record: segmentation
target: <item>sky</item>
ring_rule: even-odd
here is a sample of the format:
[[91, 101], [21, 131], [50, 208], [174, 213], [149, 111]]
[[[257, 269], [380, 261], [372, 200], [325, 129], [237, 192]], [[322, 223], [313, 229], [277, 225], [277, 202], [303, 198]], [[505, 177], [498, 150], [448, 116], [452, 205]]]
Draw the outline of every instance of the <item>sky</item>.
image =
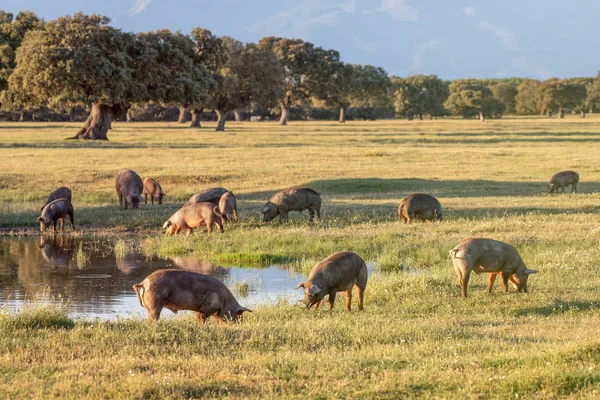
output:
[[0, 9], [14, 13], [28, 9], [47, 20], [79, 11], [108, 15], [112, 20], [112, 25], [126, 31], [140, 32], [165, 28], [187, 32], [197, 26], [209, 29], [216, 35], [227, 35], [245, 42], [255, 42], [266, 36], [299, 38], [325, 48], [338, 50], [344, 62], [380, 66], [393, 75], [435, 74], [444, 79], [469, 78], [498, 78], [515, 76], [542, 79], [551, 77], [596, 76], [600, 67], [600, 23], [600, 1], [594, 0], [311, 0], [96, 0], [0, 0]]

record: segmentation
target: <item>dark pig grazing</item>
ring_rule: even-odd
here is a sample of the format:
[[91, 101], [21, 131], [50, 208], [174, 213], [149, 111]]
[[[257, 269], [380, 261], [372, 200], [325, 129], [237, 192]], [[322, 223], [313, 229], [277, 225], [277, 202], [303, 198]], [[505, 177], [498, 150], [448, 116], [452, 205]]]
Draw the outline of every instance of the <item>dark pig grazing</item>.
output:
[[358, 289], [358, 306], [359, 310], [363, 310], [363, 299], [368, 277], [368, 273], [366, 264], [362, 258], [353, 252], [339, 252], [332, 255], [314, 266], [307, 280], [299, 284], [295, 289], [303, 288], [304, 292], [304, 303], [309, 310], [315, 304], [317, 309], [325, 295], [328, 295], [329, 309], [333, 309], [335, 299], [337, 292], [346, 291], [346, 308], [349, 312], [351, 308], [352, 289], [356, 285]]
[[219, 187], [207, 189], [203, 191], [192, 196], [184, 205], [184, 207], [194, 204], [204, 202], [210, 202], [218, 205], [220, 199], [222, 195], [228, 191], [227, 189]]
[[479, 238], [471, 238], [462, 242], [450, 251], [450, 255], [461, 287], [462, 296], [467, 298], [467, 287], [471, 272], [480, 273], [489, 273], [488, 282], [488, 292], [490, 292], [497, 275], [502, 275], [504, 292], [508, 292], [508, 280], [520, 292], [527, 292], [527, 286], [528, 276], [538, 271], [528, 269], [516, 249], [509, 244], [491, 239]]
[[564, 194], [565, 192], [565, 188], [571, 184], [571, 193], [577, 192], [577, 185], [579, 181], [579, 174], [573, 171], [563, 171], [556, 174], [552, 177], [550, 181], [547, 185], [548, 193], [552, 194], [555, 190], [558, 194], [558, 190], [561, 189]]
[[263, 215], [263, 223], [271, 221], [278, 215], [280, 222], [288, 221], [288, 211], [302, 211], [308, 209], [311, 223], [316, 215], [321, 220], [320, 210], [321, 208], [321, 198], [319, 193], [312, 189], [304, 187], [299, 188], [292, 188], [280, 191], [273, 195], [264, 206], [262, 211]]
[[166, 233], [176, 235], [182, 230], [186, 230], [188, 235], [192, 234], [193, 229], [204, 225], [207, 227], [208, 235], [211, 234], [213, 224], [217, 225], [220, 231], [223, 232], [223, 228], [222, 215], [215, 204], [210, 202], [203, 202], [183, 207], [173, 214], [163, 225], [163, 229], [166, 229]]
[[151, 204], [154, 205], [155, 199], [159, 205], [161, 205], [165, 194], [162, 189], [159, 183], [155, 180], [149, 177], [146, 177], [143, 182], [143, 192], [145, 200], [145, 204], [147, 204], [148, 196], [150, 196], [151, 200]]
[[243, 312], [252, 311], [240, 305], [226, 286], [217, 279], [200, 273], [170, 269], [164, 269], [153, 272], [140, 283], [133, 286], [142, 307], [146, 309], [149, 320], [158, 321], [162, 308], [166, 308], [176, 313], [180, 310], [190, 310], [195, 312], [197, 320], [204, 322], [211, 316], [222, 322], [226, 320], [235, 321], [242, 316]]
[[64, 187], [60, 187], [49, 194], [46, 203], [42, 206], [41, 211], [48, 204], [55, 200], [63, 198], [72, 201], [72, 194], [71, 190], [67, 187], [62, 186]]
[[128, 169], [124, 169], [119, 172], [116, 177], [115, 187], [118, 195], [121, 208], [127, 209], [128, 205], [133, 209], [137, 209], [142, 197], [142, 193], [144, 185], [139, 175], [133, 171]]
[[42, 211], [40, 216], [37, 220], [40, 224], [40, 229], [42, 232], [52, 223], [54, 227], [54, 232], [56, 232], [56, 225], [58, 220], [60, 220], [60, 230], [63, 231], [64, 223], [64, 218], [68, 216], [70, 220], [73, 230], [75, 230], [74, 219], [74, 212], [72, 204], [69, 200], [61, 198], [53, 201], [45, 206]]
[[412, 219], [417, 220], [431, 221], [435, 220], [442, 221], [442, 206], [436, 198], [428, 194], [416, 193], [403, 199], [398, 208], [398, 214], [401, 221], [405, 223], [411, 223]]
[[232, 192], [228, 191], [222, 195], [219, 201], [219, 208], [220, 212], [223, 216], [223, 221], [229, 221], [229, 222], [233, 221], [238, 222], [237, 208], [237, 204], [236, 199]]

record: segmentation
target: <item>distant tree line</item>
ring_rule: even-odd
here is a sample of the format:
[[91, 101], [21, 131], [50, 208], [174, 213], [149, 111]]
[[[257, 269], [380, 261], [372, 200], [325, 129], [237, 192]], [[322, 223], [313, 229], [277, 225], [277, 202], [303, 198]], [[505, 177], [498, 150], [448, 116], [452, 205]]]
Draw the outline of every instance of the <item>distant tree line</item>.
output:
[[244, 43], [226, 36], [218, 37], [198, 26], [188, 34], [163, 30], [133, 34], [111, 27], [108, 17], [78, 13], [46, 22], [28, 10], [15, 15], [0, 10], [0, 100], [2, 116], [9, 119], [86, 120], [72, 139], [106, 139], [113, 120], [177, 120], [183, 123], [189, 119], [192, 127], [200, 127], [202, 120], [213, 119], [217, 121], [217, 130], [224, 130], [226, 121], [254, 116], [278, 120], [282, 126], [290, 119], [336, 119], [342, 123], [349, 119], [372, 119], [398, 117], [411, 119], [433, 118], [454, 115], [469, 118], [499, 118], [505, 114], [525, 115], [542, 114], [562, 118], [568, 110], [582, 115], [597, 108], [600, 98], [600, 77], [538, 80], [516, 78], [479, 80], [475, 79], [442, 80], [434, 75], [425, 76], [391, 77], [382, 68], [341, 62], [339, 52], [322, 48], [298, 39], [266, 37], [256, 43]]

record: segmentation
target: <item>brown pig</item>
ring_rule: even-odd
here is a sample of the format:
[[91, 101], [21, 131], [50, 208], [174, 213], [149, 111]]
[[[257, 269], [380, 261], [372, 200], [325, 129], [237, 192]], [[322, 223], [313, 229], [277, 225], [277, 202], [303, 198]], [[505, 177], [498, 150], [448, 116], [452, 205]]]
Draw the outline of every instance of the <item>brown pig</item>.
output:
[[353, 252], [339, 252], [332, 255], [315, 265], [306, 281], [300, 283], [295, 289], [303, 288], [304, 292], [304, 303], [309, 310], [315, 304], [317, 309], [325, 295], [328, 295], [329, 309], [333, 309], [335, 299], [337, 292], [346, 291], [346, 308], [349, 312], [351, 308], [352, 289], [356, 285], [358, 289], [358, 306], [359, 310], [363, 310], [363, 299], [368, 277], [368, 273], [366, 264], [362, 258]]
[[151, 204], [154, 205], [155, 199], [159, 205], [161, 205], [165, 194], [162, 189], [159, 183], [155, 180], [149, 177], [146, 177], [143, 182], [143, 192], [145, 200], [145, 204], [147, 204], [148, 196], [150, 196], [151, 200]]
[[420, 220], [431, 221], [435, 220], [442, 221], [442, 209], [441, 205], [437, 199], [431, 195], [419, 193], [414, 194], [410, 195], [402, 200], [398, 208], [398, 214], [401, 221], [405, 223], [411, 223], [412, 220]]
[[188, 235], [192, 234], [193, 229], [204, 225], [207, 227], [208, 235], [211, 234], [213, 224], [217, 225], [220, 231], [223, 232], [223, 228], [222, 215], [215, 204], [210, 202], [203, 202], [183, 207], [176, 212], [164, 223], [163, 228], [169, 234], [178, 234], [180, 230], [186, 230]]
[[263, 215], [263, 223], [271, 221], [279, 214], [279, 222], [288, 221], [288, 211], [302, 211], [308, 209], [311, 223], [316, 216], [321, 219], [320, 211], [321, 207], [321, 198], [319, 193], [312, 189], [305, 187], [298, 188], [292, 188], [280, 191], [273, 195], [264, 206], [262, 211]]
[[53, 201], [45, 206], [42, 210], [41, 215], [37, 220], [40, 224], [40, 229], [42, 232], [52, 223], [54, 227], [54, 232], [56, 232], [56, 225], [58, 220], [60, 220], [60, 230], [63, 231], [64, 223], [64, 218], [68, 216], [72, 225], [73, 230], [75, 230], [74, 219], [74, 212], [72, 204], [69, 200], [61, 198]]
[[555, 190], [558, 194], [558, 190], [561, 189], [564, 194], [565, 192], [565, 188], [571, 184], [571, 193], [577, 192], [577, 185], [579, 181], [579, 174], [573, 171], [563, 171], [556, 174], [552, 177], [550, 181], [547, 185], [548, 193], [552, 194]]
[[48, 204], [53, 201], [59, 199], [63, 198], [72, 201], [72, 194], [71, 190], [67, 187], [62, 186], [58, 188], [49, 194], [46, 203], [42, 206], [41, 211]]
[[520, 292], [527, 292], [527, 286], [528, 276], [538, 271], [528, 269], [516, 249], [509, 244], [491, 239], [481, 238], [471, 238], [462, 242], [450, 251], [450, 255], [461, 287], [462, 296], [467, 298], [467, 287], [471, 272], [480, 273], [490, 273], [488, 280], [488, 292], [490, 292], [497, 275], [501, 275], [503, 280], [503, 287], [505, 292], [508, 292], [508, 280]]
[[228, 191], [227, 189], [219, 187], [215, 188], [210, 188], [203, 191], [192, 196], [184, 205], [184, 207], [194, 204], [204, 202], [212, 202], [217, 206], [222, 195]]
[[172, 269], [164, 269], [153, 272], [140, 283], [133, 286], [141, 305], [148, 312], [148, 319], [155, 321], [159, 319], [162, 308], [166, 308], [176, 313], [180, 310], [190, 310], [195, 312], [197, 320], [204, 322], [211, 316], [222, 322], [226, 320], [236, 321], [245, 312], [250, 310], [240, 305], [229, 290], [222, 282], [215, 278], [195, 272]]
[[119, 172], [116, 177], [115, 187], [118, 195], [121, 208], [127, 209], [128, 205], [133, 209], [137, 209], [142, 198], [141, 194], [144, 186], [142, 181], [138, 174], [133, 171], [128, 169], [124, 169]]
[[228, 191], [223, 194], [220, 199], [219, 204], [219, 210], [223, 216], [223, 220], [229, 222], [233, 221], [238, 222], [237, 208], [237, 204], [236, 199], [232, 192]]

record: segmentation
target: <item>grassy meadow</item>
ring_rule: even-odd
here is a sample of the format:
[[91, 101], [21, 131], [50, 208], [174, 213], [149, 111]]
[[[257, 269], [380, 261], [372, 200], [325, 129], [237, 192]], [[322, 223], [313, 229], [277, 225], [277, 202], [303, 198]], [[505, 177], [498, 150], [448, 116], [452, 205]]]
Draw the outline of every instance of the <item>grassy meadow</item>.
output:
[[[591, 115], [584, 119], [510, 118], [486, 121], [442, 119], [436, 121], [292, 122], [285, 128], [269, 122], [227, 123], [225, 134], [214, 132], [215, 123], [207, 123], [199, 130], [175, 123], [114, 123], [107, 142], [67, 141], [79, 125], [60, 123], [0, 123], [0, 233], [7, 235], [39, 234], [35, 221], [49, 191], [64, 184], [72, 189], [78, 232], [66, 234], [136, 239], [145, 253], [166, 256], [189, 254], [227, 265], [268, 265], [272, 263], [297, 263], [307, 272], [319, 260], [338, 250], [353, 250], [382, 269], [367, 285], [364, 312], [344, 312], [341, 294], [333, 311], [306, 312], [296, 304], [258, 307], [239, 324], [197, 324], [190, 314], [153, 324], [131, 318], [112, 322], [71, 320], [62, 309], [32, 308], [15, 315], [0, 311], [0, 397], [5, 398], [189, 398], [210, 397], [257, 398], [596, 398], [600, 396], [600, 116]], [[529, 279], [529, 294], [501, 294], [499, 281], [492, 296], [485, 293], [486, 276], [471, 276], [469, 299], [463, 299], [447, 251], [467, 237], [491, 237], [515, 245], [529, 268], [541, 271]], [[192, 194], [212, 186], [223, 186], [236, 193], [241, 222], [209, 237], [197, 230], [191, 237], [164, 237], [159, 227]], [[291, 213], [289, 224], [260, 225], [262, 205], [273, 192], [294, 185], [308, 185], [323, 194], [322, 222], [309, 224], [307, 213]], [[119, 211], [113, 176], [124, 167], [158, 180], [167, 194], [165, 206], [141, 206], [138, 211]], [[396, 205], [413, 191], [436, 195], [445, 209], [442, 223], [399, 224]], [[581, 175], [577, 194], [545, 195], [546, 183], [555, 172], [574, 169]]]

